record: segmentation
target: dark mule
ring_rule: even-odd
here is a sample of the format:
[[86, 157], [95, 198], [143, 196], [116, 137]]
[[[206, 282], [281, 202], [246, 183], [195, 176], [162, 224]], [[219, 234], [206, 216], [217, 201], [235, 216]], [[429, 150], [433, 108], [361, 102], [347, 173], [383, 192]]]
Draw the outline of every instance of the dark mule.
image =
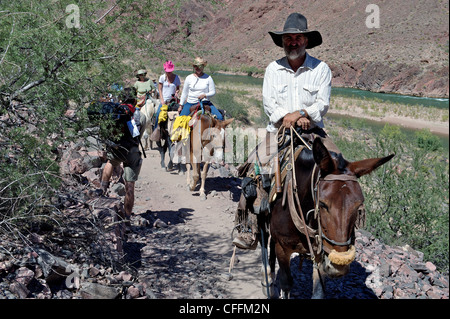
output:
[[285, 193], [274, 201], [270, 221], [270, 266], [272, 282], [275, 276], [275, 256], [278, 260], [279, 268], [279, 279], [283, 298], [289, 298], [289, 294], [293, 284], [293, 278], [290, 271], [290, 258], [293, 253], [298, 252], [302, 261], [304, 257], [310, 258], [314, 261], [313, 278], [313, 298], [324, 298], [323, 276], [338, 277], [345, 275], [349, 271], [349, 266], [355, 256], [355, 222], [358, 216], [358, 212], [364, 201], [363, 193], [357, 179], [362, 176], [368, 174], [391, 159], [394, 154], [381, 158], [375, 158], [349, 162], [340, 155], [329, 151], [318, 136], [313, 143], [312, 150], [305, 148], [301, 151], [291, 171], [296, 174], [287, 175], [285, 183]]
[[[157, 146], [160, 153], [161, 159], [160, 163], [162, 168], [168, 170], [172, 170], [173, 166], [172, 158], [170, 157], [171, 151], [173, 144], [170, 138], [170, 127], [173, 123], [174, 118], [173, 115], [177, 113], [179, 105], [174, 98], [171, 101], [167, 103], [168, 107], [167, 114], [167, 119], [157, 124], [160, 132], [159, 137], [156, 141]], [[165, 155], [168, 149], [169, 151], [169, 161], [166, 169], [165, 160]], [[155, 122], [159, 120], [155, 118]]]
[[[201, 174], [200, 196], [202, 200], [206, 200], [205, 187], [205, 183], [208, 167], [210, 162], [213, 161], [219, 162], [223, 160], [223, 150], [225, 142], [225, 129], [234, 119], [229, 119], [222, 121], [218, 120], [210, 115], [209, 113], [201, 114], [198, 112], [193, 115], [194, 124], [190, 132], [189, 162], [187, 160], [187, 184], [190, 190], [194, 191], [200, 176], [200, 167], [202, 163], [204, 164]], [[190, 169], [188, 165], [192, 166], [193, 174], [192, 181], [190, 177]]]

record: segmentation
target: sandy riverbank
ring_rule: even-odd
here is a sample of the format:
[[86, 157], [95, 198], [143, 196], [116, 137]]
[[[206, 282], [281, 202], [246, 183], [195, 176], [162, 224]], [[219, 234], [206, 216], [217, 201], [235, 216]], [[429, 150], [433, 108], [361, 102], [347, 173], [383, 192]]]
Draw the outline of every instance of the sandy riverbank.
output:
[[440, 135], [449, 136], [449, 122], [433, 121], [424, 120], [392, 115], [390, 115], [383, 117], [376, 117], [367, 115], [361, 112], [346, 111], [340, 110], [333, 110], [331, 109], [327, 112], [330, 114], [345, 115], [353, 117], [362, 118], [379, 122], [384, 123], [388, 123], [394, 125], [398, 125], [402, 127], [414, 129], [428, 129], [432, 132]]

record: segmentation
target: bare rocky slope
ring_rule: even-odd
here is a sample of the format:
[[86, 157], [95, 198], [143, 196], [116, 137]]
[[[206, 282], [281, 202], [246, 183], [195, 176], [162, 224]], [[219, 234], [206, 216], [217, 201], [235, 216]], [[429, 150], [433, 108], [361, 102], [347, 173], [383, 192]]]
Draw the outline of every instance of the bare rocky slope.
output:
[[[332, 69], [334, 77], [333, 86], [352, 87], [379, 92], [393, 92], [403, 94], [436, 97], [449, 97], [448, 53], [449, 49], [449, 5], [447, 1], [425, 0], [391, 1], [382, 0], [376, 3], [379, 9], [379, 28], [368, 28], [366, 23], [373, 11], [366, 12], [367, 6], [374, 1], [327, 0], [323, 1], [269, 0], [224, 0], [212, 5], [210, 1], [190, 0], [184, 2], [174, 15], [167, 18], [167, 26], [160, 28], [158, 32], [150, 36], [151, 39], [167, 39], [171, 41], [187, 40], [189, 45], [207, 58], [210, 64], [232, 67], [252, 67], [262, 70], [273, 60], [283, 56], [282, 49], [274, 45], [267, 31], [282, 30], [287, 16], [293, 12], [300, 12], [308, 18], [308, 28], [320, 31], [323, 38], [323, 45], [310, 50], [311, 54], [327, 62]], [[187, 62], [192, 58], [180, 53], [167, 52], [167, 57], [177, 62]]]

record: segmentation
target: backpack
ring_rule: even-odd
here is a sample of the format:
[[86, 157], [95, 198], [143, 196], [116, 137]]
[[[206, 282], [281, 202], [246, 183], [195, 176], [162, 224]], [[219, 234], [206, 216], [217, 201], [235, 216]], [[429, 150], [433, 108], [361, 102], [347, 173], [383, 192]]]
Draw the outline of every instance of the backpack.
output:
[[128, 106], [123, 104], [113, 102], [109, 102], [93, 101], [87, 109], [87, 114], [90, 121], [96, 124], [102, 121], [108, 120], [112, 120], [114, 124], [113, 134], [121, 133], [127, 135], [129, 131], [127, 123], [132, 119], [133, 113]]
[[132, 111], [125, 105], [113, 102], [108, 102], [94, 101], [88, 106], [87, 113], [90, 120], [97, 120], [110, 119], [121, 122], [126, 122], [130, 120], [132, 116]]

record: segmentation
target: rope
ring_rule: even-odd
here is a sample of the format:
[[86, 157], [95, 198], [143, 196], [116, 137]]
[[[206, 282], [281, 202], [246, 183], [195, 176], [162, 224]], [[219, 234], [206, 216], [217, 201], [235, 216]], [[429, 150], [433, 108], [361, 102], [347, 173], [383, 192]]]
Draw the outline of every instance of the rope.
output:
[[231, 275], [232, 268], [233, 270], [235, 262], [236, 250], [237, 246], [234, 246], [233, 252], [231, 257], [230, 259], [229, 272]]
[[267, 249], [265, 248], [264, 241], [264, 232], [262, 226], [260, 230], [261, 232], [261, 245], [262, 257], [265, 275], [266, 286], [267, 298], [270, 298], [270, 291], [268, 278], [267, 269], [268, 262]]
[[292, 131], [296, 132], [295, 133], [303, 143], [309, 150], [313, 150], [312, 149], [306, 141], [300, 136], [296, 130], [291, 127], [291, 134], [292, 136]]
[[[306, 237], [312, 261], [315, 261], [315, 257], [312, 245], [310, 240], [308, 231], [305, 219], [302, 211], [300, 202], [297, 191], [297, 183], [295, 169], [295, 155], [293, 142], [292, 133], [294, 131], [295, 131], [292, 126], [290, 129], [291, 133], [291, 154], [292, 168], [293, 172], [292, 173], [293, 189], [294, 197], [296, 201], [296, 205], [298, 208], [299, 214], [301, 218], [303, 224]], [[301, 138], [305, 145], [307, 145], [301, 137], [299, 136]], [[297, 132], [296, 133], [298, 136]]]

